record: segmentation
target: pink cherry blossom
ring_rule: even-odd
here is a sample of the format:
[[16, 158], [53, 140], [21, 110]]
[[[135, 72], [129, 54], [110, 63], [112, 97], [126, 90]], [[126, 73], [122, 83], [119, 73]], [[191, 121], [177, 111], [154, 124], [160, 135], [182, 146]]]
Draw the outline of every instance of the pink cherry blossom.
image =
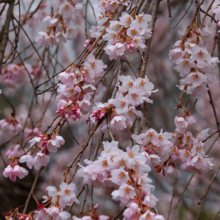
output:
[[36, 156], [34, 158], [34, 166], [36, 170], [39, 170], [41, 166], [46, 166], [49, 162], [50, 157], [49, 156], [44, 154], [45, 153], [39, 152], [38, 152]]
[[119, 189], [112, 192], [112, 194], [111, 194], [113, 199], [117, 201], [119, 200], [121, 201], [121, 205], [125, 205], [132, 199], [134, 199], [135, 195], [135, 189], [131, 186], [130, 186], [125, 183], [124, 183], [120, 185]]
[[20, 163], [26, 163], [26, 164], [30, 170], [31, 168], [32, 170], [33, 164], [34, 166], [35, 161], [32, 155], [28, 154], [21, 156], [19, 160]]
[[4, 170], [3, 174], [7, 179], [8, 177], [14, 182], [16, 181], [16, 177], [20, 177], [18, 178], [22, 179], [26, 176], [28, 175], [28, 171], [25, 168], [21, 167], [18, 165], [12, 166], [14, 165], [8, 165]]
[[68, 203], [69, 202], [71, 201], [71, 203], [75, 202], [75, 203], [79, 204], [79, 202], [74, 192], [75, 188], [75, 184], [73, 183], [68, 184], [64, 182], [60, 185], [61, 192], [60, 190], [58, 193], [58, 195], [61, 196], [64, 201]]

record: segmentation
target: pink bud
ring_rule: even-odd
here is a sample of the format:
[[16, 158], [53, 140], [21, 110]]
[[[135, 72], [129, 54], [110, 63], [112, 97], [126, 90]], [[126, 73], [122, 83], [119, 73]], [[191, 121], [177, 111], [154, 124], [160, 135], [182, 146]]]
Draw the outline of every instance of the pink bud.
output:
[[156, 170], [157, 173], [160, 173], [161, 171], [161, 167], [158, 167]]
[[76, 120], [76, 116], [75, 115], [71, 115], [71, 117], [73, 120], [74, 122]]
[[100, 110], [96, 110], [92, 115], [92, 117], [95, 117], [98, 113], [99, 115]]
[[105, 116], [105, 112], [102, 112], [99, 117], [99, 119], [101, 119]]
[[99, 205], [100, 204], [96, 204], [94, 207], [94, 211], [98, 209]]
[[84, 44], [84, 47], [87, 47], [86, 49], [88, 49], [90, 48], [86, 46], [88, 46], [88, 45], [90, 41], [90, 39], [87, 39]]
[[38, 75], [40, 72], [40, 68], [38, 66], [34, 71], [34, 75]]

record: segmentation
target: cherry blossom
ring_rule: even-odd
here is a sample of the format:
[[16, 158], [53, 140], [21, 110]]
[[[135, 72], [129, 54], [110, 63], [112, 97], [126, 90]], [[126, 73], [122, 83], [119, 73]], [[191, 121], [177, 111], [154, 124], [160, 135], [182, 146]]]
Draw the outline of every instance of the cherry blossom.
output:
[[21, 156], [19, 160], [20, 163], [22, 163], [26, 162], [26, 166], [27, 165], [29, 169], [33, 169], [32, 168], [35, 163], [35, 161], [32, 155], [28, 154]]
[[[75, 194], [74, 192], [75, 188], [75, 184], [71, 183], [69, 185], [63, 182], [60, 186], [61, 191], [60, 191], [56, 194], [60, 196], [60, 200], [61, 200], [62, 197], [62, 199], [65, 204], [72, 204], [74, 202], [78, 204], [79, 204], [79, 200], [77, 199]], [[61, 205], [65, 207], [67, 205], [63, 205], [63, 204]], [[61, 202], [61, 201], [58, 202], [62, 203]]]
[[128, 185], [124, 183], [121, 186], [120, 184], [119, 190], [116, 190], [112, 192], [112, 196], [115, 201], [119, 200], [121, 201], [121, 205], [126, 205], [130, 200], [134, 199], [135, 195], [135, 189], [131, 186]]
[[34, 166], [36, 170], [39, 170], [42, 166], [46, 166], [49, 162], [50, 157], [47, 155], [41, 152], [38, 152], [36, 156], [34, 158]]
[[11, 164], [7, 166], [4, 171], [3, 174], [7, 179], [8, 177], [14, 182], [16, 181], [16, 177], [20, 177], [18, 178], [22, 179], [26, 176], [28, 175], [28, 171], [24, 168], [19, 166], [20, 165], [14, 165], [12, 164], [11, 166]]
[[64, 139], [62, 139], [64, 138], [58, 135], [56, 135], [54, 139], [50, 139], [47, 143], [47, 148], [49, 152], [55, 152], [57, 151], [57, 147], [58, 148], [65, 143]]

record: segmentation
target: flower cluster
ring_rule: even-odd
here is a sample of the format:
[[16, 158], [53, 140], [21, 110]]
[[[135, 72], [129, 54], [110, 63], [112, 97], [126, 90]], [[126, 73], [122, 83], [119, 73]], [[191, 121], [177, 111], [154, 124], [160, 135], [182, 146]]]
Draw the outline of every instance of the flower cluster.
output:
[[60, 184], [60, 190], [57, 190], [56, 187], [52, 186], [47, 187], [48, 195], [49, 196], [43, 196], [44, 200], [45, 198], [44, 203], [49, 201], [52, 203], [48, 208], [44, 208], [43, 204], [41, 210], [37, 211], [35, 211], [34, 216], [35, 219], [48, 219], [53, 218], [51, 219], [67, 220], [71, 220], [71, 214], [63, 210], [66, 206], [70, 206], [74, 203], [75, 203], [79, 204], [79, 200], [76, 197], [76, 195], [74, 191], [75, 189], [75, 184], [73, 183], [68, 184], [64, 182]]
[[[8, 66], [3, 69], [0, 79], [0, 82], [4, 85], [6, 85], [8, 89], [14, 90], [26, 83], [29, 82], [29, 77], [30, 76], [33, 80], [34, 79], [40, 75], [41, 71], [39, 67], [37, 66], [31, 66], [30, 64], [26, 63], [25, 65], [21, 64], [12, 64], [6, 65]], [[29, 74], [29, 76], [27, 75]]]
[[219, 61], [217, 57], [211, 57], [205, 46], [209, 41], [211, 39], [212, 31], [211, 25], [207, 22], [202, 28], [198, 27], [196, 23], [193, 23], [192, 27], [186, 30], [186, 32], [183, 37], [183, 38], [175, 43], [176, 48], [170, 51], [169, 55], [171, 59], [172, 58], [176, 65], [175, 69], [180, 73], [180, 76], [185, 78], [180, 80], [180, 86], [177, 86], [182, 90], [186, 90], [186, 93], [196, 97], [197, 98], [202, 96], [206, 93], [207, 89], [206, 84], [212, 82], [213, 74], [216, 70], [217, 64]]
[[[39, 170], [42, 166], [46, 166], [49, 162], [50, 158], [49, 154], [52, 152], [56, 152], [59, 147], [65, 143], [64, 139], [60, 136], [54, 131], [53, 133], [49, 135], [43, 134], [39, 134], [35, 137], [29, 141], [30, 145], [30, 148], [24, 154], [20, 148], [20, 144], [18, 144], [13, 148], [7, 152], [7, 156], [11, 156], [13, 157], [8, 159], [12, 159], [12, 162], [5, 168], [4, 173], [3, 173], [5, 177], [9, 177], [12, 181], [15, 181], [17, 176], [20, 178], [24, 178], [28, 173], [28, 171], [18, 165], [18, 158], [20, 163], [26, 163], [27, 167], [31, 168], [30, 169], [34, 166], [36, 170]], [[37, 155], [33, 156], [35, 152], [36, 150], [36, 154]], [[19, 151], [22, 154], [18, 155]]]
[[[106, 67], [101, 60], [95, 59], [94, 55], [90, 54], [87, 58], [84, 64], [79, 68], [75, 66], [67, 71], [59, 74], [59, 79], [62, 83], [58, 84], [58, 94], [57, 98], [58, 102], [58, 109], [56, 113], [68, 119], [69, 117], [75, 121], [77, 118], [81, 118], [83, 113], [87, 113], [91, 106], [90, 101], [94, 94], [98, 94], [99, 90], [95, 84], [100, 80], [104, 73], [104, 70]], [[101, 83], [100, 85], [99, 89], [102, 89]]]
[[154, 129], [150, 128], [144, 133], [142, 133], [138, 135], [132, 134], [132, 139], [139, 145], [142, 152], [145, 152], [145, 156], [149, 159], [147, 161], [148, 165], [157, 165], [162, 161], [164, 161], [168, 159], [170, 150], [173, 145], [169, 140], [171, 138], [172, 134], [173, 133], [163, 132], [163, 130], [158, 134]]
[[[152, 100], [149, 99], [149, 97], [153, 91], [154, 86], [147, 77], [143, 78], [140, 77], [134, 80], [133, 80], [131, 76], [119, 76], [119, 79], [122, 85], [118, 85], [118, 91], [114, 99], [109, 99], [107, 103], [97, 103], [97, 106], [93, 107], [93, 111], [90, 118], [94, 122], [98, 120], [103, 118], [105, 115], [111, 111], [110, 118], [110, 127], [114, 130], [124, 130], [127, 126], [127, 122], [131, 127], [137, 116], [142, 116], [142, 113], [135, 108], [144, 102], [152, 103]], [[102, 127], [103, 129], [107, 127], [107, 123], [103, 122]]]
[[177, 116], [175, 117], [175, 121], [176, 129], [172, 136], [172, 137], [171, 141], [175, 144], [174, 145], [171, 149], [171, 159], [181, 164], [180, 168], [185, 171], [192, 170], [200, 174], [206, 173], [212, 169], [213, 165], [210, 158], [208, 158], [203, 149], [204, 144], [203, 141], [208, 137], [208, 133], [209, 129], [202, 130], [200, 133], [196, 129], [197, 135], [195, 136], [188, 130], [190, 125], [192, 125], [196, 123], [196, 121], [194, 117], [190, 115], [186, 115], [184, 116]]
[[16, 118], [14, 113], [11, 113], [7, 118], [0, 120], [0, 125], [1, 129], [8, 132], [17, 133], [20, 131], [21, 131], [22, 127], [22, 126], [18, 120]]
[[77, 34], [78, 25], [76, 23], [76, 18], [80, 16], [82, 16], [82, 8], [83, 10], [82, 0], [66, 0], [62, 1], [53, 1], [52, 4], [53, 8], [54, 6], [54, 11], [51, 15], [44, 18], [43, 22], [47, 22], [48, 28], [46, 32], [39, 32], [37, 38], [36, 36], [36, 41], [41, 43], [41, 44], [46, 46], [49, 45], [56, 45], [59, 43], [67, 42], [67, 40], [72, 40]]
[[[56, 131], [49, 135], [43, 134], [39, 134], [35, 137], [29, 141], [29, 142], [31, 146], [27, 153], [24, 155], [20, 157], [19, 162], [22, 163], [26, 163], [26, 164], [31, 170], [33, 166], [34, 166], [36, 170], [39, 170], [41, 166], [46, 166], [49, 162], [50, 156], [48, 155], [52, 152], [56, 152], [59, 147], [65, 143], [64, 139], [56, 133]], [[34, 158], [33, 156], [35, 149], [37, 149], [37, 153], [36, 154]]]
[[9, 177], [14, 183], [16, 181], [16, 177], [20, 177], [18, 178], [23, 179], [27, 174], [28, 176], [28, 171], [24, 168], [19, 166], [17, 162], [18, 161], [13, 162], [5, 168], [4, 173], [3, 171], [3, 175], [7, 178]]
[[147, 164], [147, 158], [144, 152], [142, 154], [138, 145], [136, 145], [131, 148], [127, 147], [126, 152], [118, 148], [118, 142], [114, 141], [110, 142], [105, 141], [107, 142], [103, 142], [103, 147], [104, 149], [101, 154], [96, 161], [93, 162], [85, 159], [85, 163], [88, 164], [85, 168], [81, 165], [81, 168], [78, 172], [78, 175], [84, 178], [84, 183], [89, 183], [93, 182], [94, 186], [99, 186], [101, 184], [108, 187], [114, 186], [118, 188], [111, 193], [113, 200], [120, 201], [122, 206], [127, 208], [123, 214], [126, 219], [131, 220], [135, 220], [139, 215], [143, 220], [146, 216], [150, 216], [152, 220], [160, 219], [162, 220], [164, 218], [162, 216], [152, 213], [150, 209], [151, 208], [155, 207], [157, 200], [155, 196], [151, 192], [154, 187], [148, 183], [152, 182], [148, 177], [148, 173], [151, 169]]
[[165, 176], [170, 177], [175, 177], [181, 174], [175, 165], [180, 164], [180, 168], [184, 171], [194, 170], [196, 172], [200, 174], [205, 173], [212, 169], [213, 165], [211, 162], [211, 159], [206, 156], [203, 147], [204, 143], [202, 142], [207, 136], [207, 129], [199, 132], [195, 138], [189, 130], [188, 130], [190, 125], [194, 124], [196, 122], [194, 117], [190, 115], [186, 115], [184, 116], [176, 116], [175, 121], [176, 129], [174, 133], [163, 133], [162, 130], [159, 134], [153, 129], [148, 129], [147, 132], [136, 135], [133, 134], [132, 137], [139, 145], [142, 151], [145, 151], [148, 158], [149, 165], [154, 165], [156, 172], [161, 173]]
[[151, 15], [145, 14], [140, 14], [135, 16], [135, 18], [134, 18], [124, 11], [119, 19], [119, 21], [110, 21], [110, 26], [106, 29], [106, 33], [103, 37], [104, 40], [108, 42], [108, 44], [105, 48], [105, 51], [111, 60], [113, 59], [116, 60], [124, 59], [126, 58], [126, 54], [133, 53], [139, 51], [137, 50], [142, 51], [146, 48], [145, 41], [145, 40], [150, 38], [151, 36], [151, 30], [148, 26], [148, 25], [151, 20]]

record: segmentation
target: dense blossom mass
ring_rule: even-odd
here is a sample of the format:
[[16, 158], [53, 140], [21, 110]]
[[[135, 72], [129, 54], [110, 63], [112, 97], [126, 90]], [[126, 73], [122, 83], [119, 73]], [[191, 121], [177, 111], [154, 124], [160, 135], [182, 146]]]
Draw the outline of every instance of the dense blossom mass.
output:
[[[93, 111], [90, 117], [94, 123], [109, 114], [110, 122], [109, 121], [110, 127], [114, 130], [123, 130], [129, 125], [131, 127], [137, 116], [142, 116], [142, 113], [136, 109], [137, 106], [145, 102], [152, 103], [152, 101], [148, 98], [151, 94], [154, 87], [154, 85], [149, 81], [147, 77], [143, 78], [138, 78], [134, 81], [131, 76], [119, 76], [119, 82], [121, 82], [121, 85], [118, 85], [118, 90], [116, 93], [115, 98], [109, 99], [107, 103], [98, 103], [93, 109]], [[108, 125], [103, 121], [102, 129], [106, 129]]]
[[176, 48], [170, 51], [169, 55], [174, 61], [176, 65], [175, 69], [179, 72], [181, 77], [184, 77], [180, 81], [179, 89], [186, 90], [186, 93], [198, 98], [206, 94], [207, 90], [206, 84], [212, 83], [213, 79], [213, 74], [216, 72], [219, 61], [217, 57], [212, 57], [206, 48], [205, 45], [209, 43], [212, 35], [213, 34], [210, 22], [206, 22], [201, 28], [196, 25], [196, 23], [186, 30], [183, 36], [182, 40], [177, 41], [175, 44]]
[[58, 109], [56, 112], [60, 116], [64, 116], [67, 120], [69, 117], [75, 121], [77, 118], [81, 118], [83, 113], [87, 113], [91, 106], [91, 100], [93, 96], [99, 94], [100, 89], [103, 89], [103, 86], [101, 85], [97, 88], [96, 84], [102, 77], [104, 73], [104, 70], [106, 67], [101, 60], [95, 59], [94, 55], [90, 54], [82, 67], [79, 68], [75, 67], [71, 68], [67, 71], [59, 74], [59, 80], [63, 83], [58, 85], [58, 94], [57, 98], [58, 102]]
[[145, 40], [150, 38], [151, 36], [151, 29], [149, 29], [148, 24], [151, 20], [151, 16], [146, 14], [142, 14], [136, 15], [135, 19], [134, 19], [128, 14], [129, 13], [123, 12], [121, 18], [120, 16], [119, 21], [110, 21], [109, 27], [106, 30], [106, 34], [102, 38], [108, 42], [108, 44], [105, 48], [105, 51], [107, 55], [108, 53], [110, 59], [121, 60], [119, 59], [124, 59], [126, 58], [126, 54], [138, 52], [136, 51], [142, 51], [146, 48], [145, 41]]
[[131, 148], [127, 147], [125, 152], [118, 148], [118, 142], [113, 141], [111, 142], [103, 142], [103, 147], [104, 149], [101, 154], [96, 161], [93, 162], [88, 160], [84, 161], [89, 165], [83, 168], [80, 164], [81, 168], [78, 172], [78, 175], [84, 178], [84, 183], [93, 183], [94, 185], [99, 187], [101, 184], [107, 187], [115, 186], [118, 190], [114, 190], [111, 194], [113, 200], [120, 201], [120, 205], [123, 207], [127, 207], [123, 213], [125, 218], [130, 220], [134, 220], [140, 215], [140, 219], [144, 219], [146, 215], [151, 217], [153, 219], [164, 219], [161, 215], [157, 215], [151, 212], [150, 208], [155, 207], [157, 199], [151, 192], [154, 187], [150, 183], [152, 182], [148, 175], [151, 169], [149, 165], [147, 165], [148, 159], [146, 156], [145, 152], [140, 152], [140, 147], [137, 145], [135, 145]]
[[83, 10], [82, 0], [73, 0], [75, 1], [69, 0], [65, 0], [63, 1], [52, 1], [52, 5], [54, 10], [53, 12], [50, 16], [46, 16], [43, 20], [48, 26], [48, 27], [47, 31], [43, 31], [39, 32], [37, 38], [36, 36], [36, 41], [41, 43], [41, 44], [45, 46], [49, 45], [53, 46], [58, 44], [67, 42], [67, 40], [71, 40], [72, 38], [77, 36], [77, 32], [78, 26], [76, 22], [76, 18], [79, 16], [82, 16], [82, 8]]
[[[146, 71], [149, 60], [152, 36], [163, 26], [155, 26], [161, 0], [149, 1], [123, 0], [98, 0], [97, 5], [92, 1], [72, 0], [39, 1], [33, 11], [34, 0], [29, 6], [26, 15], [21, 8], [12, 0], [1, 8], [1, 15], [8, 3], [8, 10], [4, 25], [0, 22], [3, 33], [0, 39], [0, 82], [3, 87], [0, 91], [0, 95], [8, 107], [1, 114], [6, 118], [0, 119], [1, 137], [2, 137], [1, 148], [6, 147], [4, 155], [9, 162], [4, 162], [3, 176], [14, 182], [26, 178], [34, 167], [35, 179], [26, 202], [19, 207], [3, 213], [6, 220], [98, 220], [119, 219], [122, 214], [124, 220], [162, 220], [166, 219], [155, 209], [160, 202], [152, 191], [156, 189], [153, 181], [154, 175], [164, 178], [175, 178], [181, 175], [182, 171], [191, 171], [202, 176], [214, 168], [213, 160], [205, 149], [206, 141], [219, 131], [210, 134], [211, 128], [201, 129], [200, 119], [193, 114], [198, 99], [203, 100], [208, 93], [218, 129], [219, 125], [218, 116], [209, 85], [211, 85], [218, 70], [219, 58], [214, 56], [216, 40], [215, 38], [212, 54], [209, 49], [214, 33], [214, 22], [220, 26], [220, 5], [213, 7], [214, 16], [208, 14], [214, 0], [201, 21], [200, 15], [201, 5], [197, 5], [194, 17], [189, 26], [179, 33], [182, 38], [175, 43], [169, 54], [175, 65], [174, 70], [178, 72], [181, 78], [177, 86], [181, 91], [173, 107], [177, 112], [169, 122], [174, 129], [169, 132], [162, 128], [159, 133], [151, 124], [148, 115], [148, 107], [164, 101], [166, 97], [158, 95], [162, 86], [167, 86], [157, 80], [157, 74]], [[97, 193], [94, 189], [106, 189], [112, 200], [120, 204], [120, 213], [114, 217], [107, 215], [93, 197]], [[84, 48], [74, 62], [67, 66], [65, 60], [72, 59], [67, 53], [62, 55], [62, 62], [58, 62], [60, 49], [65, 48], [63, 43], [73, 40], [78, 35], [83, 40]], [[44, 183], [43, 199], [39, 200], [39, 195], [35, 196], [36, 186], [42, 171], [52, 163], [55, 178], [62, 172], [59, 182], [53, 181], [50, 174], [46, 174], [49, 181]], [[20, 30], [29, 41], [23, 52], [34, 47], [34, 52], [25, 59], [21, 58], [20, 46], [18, 46]], [[36, 36], [31, 39], [23, 27], [27, 25], [32, 28], [39, 19], [48, 26], [46, 30], [39, 25], [41, 29]], [[70, 143], [70, 135], [66, 134], [65, 129], [69, 130], [73, 139], [80, 147], [72, 150], [67, 146], [68, 161], [61, 156], [64, 148]], [[19, 27], [15, 34], [14, 45], [7, 55], [1, 52], [8, 51], [4, 40], [12, 45], [11, 34], [3, 35]], [[167, 117], [164, 110], [160, 116], [155, 110], [154, 116], [158, 124]], [[33, 91], [33, 97], [25, 98], [25, 89], [27, 84], [31, 84], [26, 91]], [[32, 196], [37, 204], [34, 210], [28, 210]], [[187, 108], [192, 97], [196, 98], [192, 109]], [[18, 15], [10, 9], [11, 5], [20, 9]], [[56, 161], [69, 162], [65, 169]], [[90, 7], [95, 20], [87, 18]], [[80, 27], [85, 20], [83, 35]], [[188, 97], [186, 104], [182, 101], [184, 96]], [[82, 137], [77, 142], [80, 128]], [[84, 200], [79, 196], [85, 191]], [[63, 69], [57, 72], [57, 65]], [[220, 32], [216, 28], [216, 35]], [[164, 102], [164, 109], [168, 106]], [[90, 199], [90, 206], [86, 203]], [[170, 14], [169, 1], [167, 1]], [[11, 17], [7, 14], [11, 11]], [[9, 97], [13, 95], [18, 98]]]

